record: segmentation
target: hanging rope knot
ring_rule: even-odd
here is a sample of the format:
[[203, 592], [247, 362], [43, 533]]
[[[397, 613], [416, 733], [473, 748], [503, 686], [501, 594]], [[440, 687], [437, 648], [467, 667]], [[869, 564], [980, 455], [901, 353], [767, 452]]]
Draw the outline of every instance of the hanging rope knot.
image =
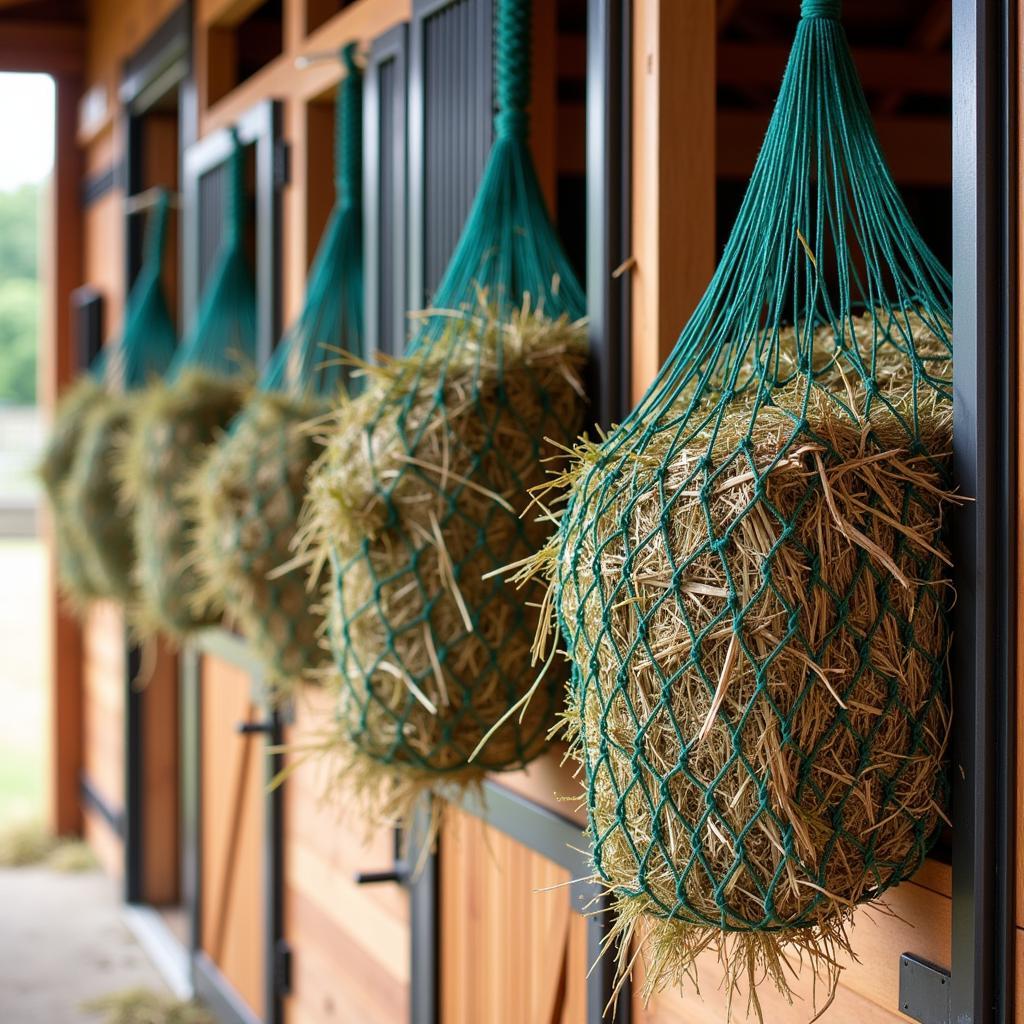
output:
[[841, 16], [841, 0], [801, 0], [801, 17], [805, 19], [820, 18], [838, 20]]
[[344, 205], [358, 202], [361, 193], [362, 151], [362, 72], [356, 61], [358, 49], [356, 43], [349, 43], [341, 50], [341, 57], [346, 73], [338, 88], [335, 133], [335, 180], [337, 200]]
[[528, 121], [525, 111], [519, 110], [502, 110], [495, 116], [495, 132], [500, 137], [507, 137], [521, 138], [525, 135]]
[[531, 30], [531, 0], [499, 0], [496, 11], [495, 82], [495, 97], [497, 112], [494, 129], [499, 136], [525, 137], [527, 128], [526, 110], [530, 96], [531, 66], [530, 36]]

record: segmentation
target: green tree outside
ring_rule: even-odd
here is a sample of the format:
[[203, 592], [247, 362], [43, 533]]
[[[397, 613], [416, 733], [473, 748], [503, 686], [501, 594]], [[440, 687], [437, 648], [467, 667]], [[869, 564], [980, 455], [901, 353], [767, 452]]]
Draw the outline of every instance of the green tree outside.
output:
[[36, 400], [36, 384], [41, 291], [38, 275], [38, 247], [40, 186], [32, 184], [0, 194], [0, 404], [34, 404]]

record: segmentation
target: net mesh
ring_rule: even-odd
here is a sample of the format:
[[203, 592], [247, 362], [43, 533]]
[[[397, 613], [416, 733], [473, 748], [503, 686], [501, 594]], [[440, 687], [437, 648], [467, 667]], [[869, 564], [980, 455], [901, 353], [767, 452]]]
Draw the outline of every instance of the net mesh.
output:
[[311, 479], [304, 540], [330, 569], [327, 587], [328, 633], [339, 693], [337, 733], [327, 744], [341, 758], [345, 777], [364, 790], [371, 819], [405, 815], [421, 790], [439, 782], [472, 782], [488, 771], [519, 767], [542, 751], [557, 703], [558, 683], [541, 693], [526, 717], [503, 724], [474, 764], [469, 758], [491, 725], [528, 688], [531, 640], [537, 611], [491, 571], [533, 550], [540, 537], [524, 513], [530, 486], [543, 480], [545, 460], [582, 427], [579, 376], [584, 356], [584, 296], [548, 215], [528, 147], [530, 3], [502, 0], [496, 5], [496, 138], [470, 214], [432, 306], [416, 323], [406, 356], [368, 369], [365, 393], [342, 406], [324, 431], [326, 449]]
[[203, 582], [195, 597], [199, 606], [225, 610], [255, 646], [268, 671], [267, 681], [280, 693], [287, 694], [304, 675], [319, 668], [325, 656], [318, 639], [322, 620], [317, 599], [307, 591], [305, 567], [293, 564], [292, 544], [304, 495], [306, 474], [319, 451], [307, 423], [326, 412], [342, 388], [350, 387], [351, 365], [340, 353], [361, 358], [363, 296], [361, 183], [362, 131], [362, 80], [353, 43], [340, 53], [346, 74], [338, 88], [336, 111], [335, 203], [311, 269], [304, 306], [295, 324], [277, 348], [256, 392], [225, 438], [214, 447], [190, 489], [196, 510], [196, 560]]
[[158, 379], [171, 363], [176, 348], [176, 334], [163, 291], [162, 273], [170, 200], [167, 191], [160, 191], [150, 213], [140, 269], [127, 300], [124, 329], [118, 341], [110, 346], [104, 370], [109, 396], [90, 410], [82, 425], [78, 449], [62, 495], [71, 513], [68, 518], [68, 532], [92, 583], [94, 597], [110, 598], [125, 603], [133, 600], [135, 556], [130, 507], [120, 499], [116, 467], [134, 420], [135, 392]]
[[635, 410], [599, 443], [581, 442], [571, 469], [557, 484], [571, 487], [555, 539], [523, 576], [543, 570], [551, 583], [551, 608], [573, 666], [566, 721], [582, 771], [596, 873], [615, 896], [625, 950], [637, 927], [647, 936], [647, 990], [692, 974], [698, 953], [717, 950], [731, 994], [744, 986], [758, 1011], [757, 986], [767, 975], [784, 993], [795, 980], [784, 950], [805, 954], [833, 994], [851, 909], [907, 877], [921, 864], [942, 815], [948, 707], [947, 557], [941, 543], [951, 448], [951, 281], [912, 223], [883, 158], [840, 22], [838, 3], [805, 3], [773, 118], [718, 269], [670, 357]]
[[201, 464], [209, 445], [217, 439], [239, 412], [249, 389], [245, 372], [254, 364], [257, 328], [255, 288], [246, 253], [247, 199], [244, 150], [237, 138], [229, 162], [224, 236], [193, 322], [168, 372], [166, 384], [151, 385], [140, 397], [134, 424], [119, 471], [125, 497], [133, 503], [138, 597], [130, 610], [132, 625], [141, 636], [160, 630], [171, 636], [181, 636], [194, 629], [218, 622], [216, 614], [196, 615], [191, 603], [198, 581], [190, 544], [195, 522], [182, 486]]

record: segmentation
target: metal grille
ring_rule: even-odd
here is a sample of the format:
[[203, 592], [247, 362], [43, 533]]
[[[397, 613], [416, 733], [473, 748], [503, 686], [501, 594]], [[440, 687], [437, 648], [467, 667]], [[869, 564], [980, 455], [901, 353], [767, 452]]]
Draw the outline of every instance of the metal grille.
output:
[[423, 14], [422, 39], [422, 75], [424, 134], [423, 191], [423, 303], [427, 302], [439, 282], [462, 229], [492, 142], [492, 62], [492, 0], [457, 0]]
[[399, 71], [393, 58], [381, 64], [379, 71], [380, 106], [379, 113], [380, 136], [378, 185], [382, 199], [378, 204], [377, 214], [379, 218], [377, 258], [377, 279], [379, 291], [377, 344], [382, 350], [394, 354], [400, 347], [405, 335], [405, 327], [400, 318], [401, 295], [396, 296], [396, 289], [401, 289], [396, 268], [396, 220], [404, 214], [391, 199], [396, 193], [396, 180], [399, 176], [398, 158], [394, 124], [399, 116], [396, 107], [396, 94], [400, 81]]
[[200, 295], [215, 261], [223, 233], [224, 206], [226, 199], [227, 166], [221, 163], [204, 174], [199, 178], [199, 215], [198, 278]]

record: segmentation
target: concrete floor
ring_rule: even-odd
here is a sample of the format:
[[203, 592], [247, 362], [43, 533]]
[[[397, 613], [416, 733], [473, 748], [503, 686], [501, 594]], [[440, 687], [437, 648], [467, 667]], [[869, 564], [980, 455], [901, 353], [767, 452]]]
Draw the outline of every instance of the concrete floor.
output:
[[114, 884], [98, 871], [68, 875], [43, 868], [0, 869], [0, 1020], [5, 1024], [84, 1024], [98, 1019], [81, 1011], [82, 1002], [135, 987], [167, 992], [160, 977], [122, 921], [122, 910]]

